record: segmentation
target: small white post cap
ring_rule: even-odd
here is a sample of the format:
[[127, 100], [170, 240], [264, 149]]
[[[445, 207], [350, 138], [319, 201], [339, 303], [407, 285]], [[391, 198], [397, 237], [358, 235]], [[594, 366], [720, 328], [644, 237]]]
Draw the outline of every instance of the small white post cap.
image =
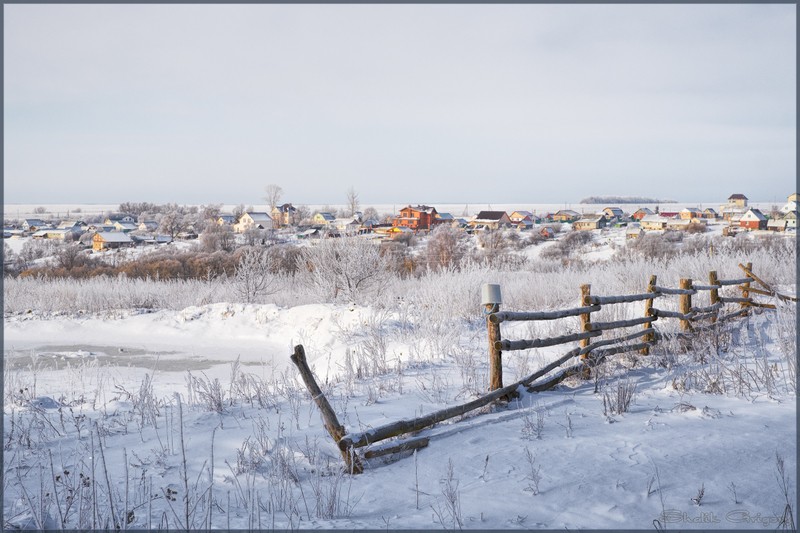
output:
[[481, 297], [481, 301], [482, 305], [498, 304], [502, 304], [501, 289], [499, 284], [485, 284], [482, 286]]

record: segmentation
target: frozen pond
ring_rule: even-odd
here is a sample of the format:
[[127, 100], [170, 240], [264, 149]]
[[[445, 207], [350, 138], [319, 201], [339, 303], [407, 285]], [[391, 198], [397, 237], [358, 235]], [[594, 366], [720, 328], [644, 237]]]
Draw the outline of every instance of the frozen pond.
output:
[[19, 350], [10, 349], [4, 350], [4, 367], [10, 370], [24, 370], [34, 368], [41, 370], [57, 370], [70, 366], [91, 362], [103, 367], [141, 368], [146, 370], [171, 372], [178, 371], [198, 371], [207, 370], [215, 366], [235, 362], [235, 357], [229, 359], [195, 356], [177, 351], [160, 351], [150, 350], [138, 347], [80, 344], [67, 344], [63, 345], [49, 345]]

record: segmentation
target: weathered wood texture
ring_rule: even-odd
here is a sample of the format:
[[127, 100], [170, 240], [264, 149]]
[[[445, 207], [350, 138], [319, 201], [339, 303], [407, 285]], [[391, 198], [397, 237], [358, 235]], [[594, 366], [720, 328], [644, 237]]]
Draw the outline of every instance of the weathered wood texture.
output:
[[662, 294], [669, 295], [692, 295], [698, 292], [693, 289], [678, 288], [678, 289], [673, 288], [669, 288], [657, 286], [656, 288], [657, 292]]
[[352, 473], [359, 473], [364, 470], [357, 455], [353, 453], [349, 448], [341, 446], [341, 442], [346, 432], [344, 427], [340, 424], [334, 411], [319, 387], [308, 365], [303, 345], [296, 345], [290, 359], [297, 367], [303, 380], [313, 399], [320, 410], [323, 420], [324, 425], [327, 430], [339, 447], [348, 469]]
[[529, 321], [552, 320], [574, 316], [578, 316], [582, 314], [595, 312], [601, 309], [601, 305], [592, 305], [592, 306], [576, 308], [567, 310], [555, 311], [533, 312], [500, 312], [490, 315], [490, 320], [498, 323], [506, 321]]
[[594, 337], [600, 336], [602, 332], [588, 331], [584, 333], [579, 333], [550, 338], [526, 340], [501, 340], [498, 344], [499, 348], [506, 351], [510, 351], [544, 347], [565, 344], [570, 342], [579, 341], [583, 343], [588, 342], [587, 339]]
[[[722, 287], [717, 282], [717, 271], [709, 271], [709, 284], [712, 286], [717, 288], [712, 289], [709, 294], [710, 302], [712, 306], [719, 306], [718, 310], [722, 308], [724, 304], [720, 301], [719, 296], [718, 288]], [[718, 316], [718, 312], [711, 319], [712, 323], [716, 323]]]
[[364, 459], [370, 459], [397, 453], [417, 450], [428, 446], [430, 439], [429, 437], [420, 437], [416, 438], [408, 439], [399, 442], [395, 442], [369, 449], [364, 452]]
[[[652, 312], [654, 298], [656, 294], [657, 275], [651, 275], [648, 284], [648, 292], [654, 297], [649, 299], [645, 300], [644, 315], [646, 317], [656, 317]], [[649, 333], [642, 339], [647, 343], [652, 342], [655, 338], [653, 333]], [[640, 353], [643, 355], [649, 355], [649, 346], [646, 346], [641, 349]], [[651, 324], [645, 324], [643, 328], [647, 329], [651, 328]]]
[[[501, 338], [500, 323], [490, 320], [490, 314], [487, 318], [487, 324], [489, 348], [489, 359], [490, 379], [489, 390], [491, 391], [499, 389], [503, 387], [502, 372], [502, 348], [500, 344]], [[499, 308], [499, 304], [487, 304], [486, 309], [487, 313], [496, 312]]]
[[[591, 284], [585, 284], [581, 286], [581, 307], [588, 307], [592, 305], [591, 298]], [[581, 332], [587, 334], [591, 333], [591, 313], [584, 313], [580, 314]], [[580, 346], [585, 348], [589, 343], [589, 337], [587, 336], [580, 341]]]
[[625, 303], [650, 300], [661, 295], [655, 294], [647, 293], [645, 294], [615, 296], [591, 296], [591, 303], [595, 305], [601, 305]]
[[[741, 288], [742, 296], [745, 301], [741, 303], [742, 308], [746, 308], [748, 304], [752, 302], [749, 297], [750, 280], [753, 279], [752, 276], [748, 275], [748, 281], [742, 284]], [[750, 271], [752, 268], [752, 263], [747, 263], [746, 267], [746, 271]], [[725, 301], [725, 299], [722, 300]]]
[[[687, 315], [691, 312], [692, 292], [692, 280], [688, 278], [680, 279], [679, 288], [684, 291], [679, 295], [679, 311], [685, 315]], [[691, 331], [691, 326], [689, 319], [682, 318], [680, 324], [681, 329], [685, 331]]]

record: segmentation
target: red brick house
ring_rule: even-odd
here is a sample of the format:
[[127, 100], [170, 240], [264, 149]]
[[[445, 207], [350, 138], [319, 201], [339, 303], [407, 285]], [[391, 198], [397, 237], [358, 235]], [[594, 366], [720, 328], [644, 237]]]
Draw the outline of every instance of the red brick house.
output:
[[758, 229], [766, 229], [767, 225], [767, 219], [760, 210], [751, 207], [741, 218], [738, 223], [742, 227], [753, 230]]
[[433, 207], [423, 205], [413, 206], [409, 205], [401, 210], [399, 215], [393, 219], [392, 224], [395, 227], [402, 227], [414, 230], [429, 230], [436, 224], [445, 221], [437, 218], [437, 210]]
[[636, 220], [640, 220], [646, 216], [649, 215], [653, 215], [654, 213], [653, 211], [648, 208], [644, 207], [646, 208], [641, 208], [634, 212], [631, 216], [632, 219]]

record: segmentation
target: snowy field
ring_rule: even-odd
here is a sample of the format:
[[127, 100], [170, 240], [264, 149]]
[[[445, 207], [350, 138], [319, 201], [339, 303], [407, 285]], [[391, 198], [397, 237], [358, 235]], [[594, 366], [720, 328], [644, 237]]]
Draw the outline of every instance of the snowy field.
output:
[[[487, 335], [479, 299], [481, 283], [501, 283], [505, 310], [563, 309], [578, 304], [580, 283], [592, 283], [593, 295], [642, 293], [650, 274], [658, 274], [660, 286], [676, 287], [680, 276], [704, 280], [713, 268], [723, 280], [743, 277], [736, 263], [753, 261], [755, 273], [785, 293], [795, 294], [794, 253], [704, 251], [659, 262], [614, 260], [614, 249], [624, 245], [624, 236], [609, 234], [585, 250], [594, 265], [547, 268], [529, 251], [530, 266], [498, 268], [473, 266], [387, 282], [380, 292], [367, 292], [349, 301], [327, 300], [297, 283], [259, 303], [237, 303], [226, 289], [210, 282], [159, 284], [117, 278], [96, 282], [49, 282], [39, 291], [34, 280], [6, 285], [4, 327], [4, 519], [6, 528], [105, 528], [372, 529], [741, 529], [776, 530], [786, 525], [787, 509], [796, 517], [796, 309], [793, 303], [728, 322], [717, 334], [700, 335], [689, 349], [665, 339], [648, 355], [617, 355], [586, 380], [570, 379], [552, 391], [535, 394], [521, 389], [518, 397], [420, 431], [431, 443], [414, 454], [367, 459], [363, 475], [347, 475], [338, 451], [289, 358], [294, 345], [302, 343], [318, 381], [345, 429], [352, 433], [464, 403], [485, 393], [488, 384]], [[503, 353], [505, 383], [521, 379], [568, 351], [573, 345]], [[576, 319], [531, 325], [524, 323], [502, 330], [509, 338], [574, 332]], [[164, 297], [148, 309], [130, 305], [145, 290], [161, 290]], [[617, 320], [642, 315], [641, 302], [623, 305]], [[114, 295], [101, 303], [88, 297], [101, 291]]]

